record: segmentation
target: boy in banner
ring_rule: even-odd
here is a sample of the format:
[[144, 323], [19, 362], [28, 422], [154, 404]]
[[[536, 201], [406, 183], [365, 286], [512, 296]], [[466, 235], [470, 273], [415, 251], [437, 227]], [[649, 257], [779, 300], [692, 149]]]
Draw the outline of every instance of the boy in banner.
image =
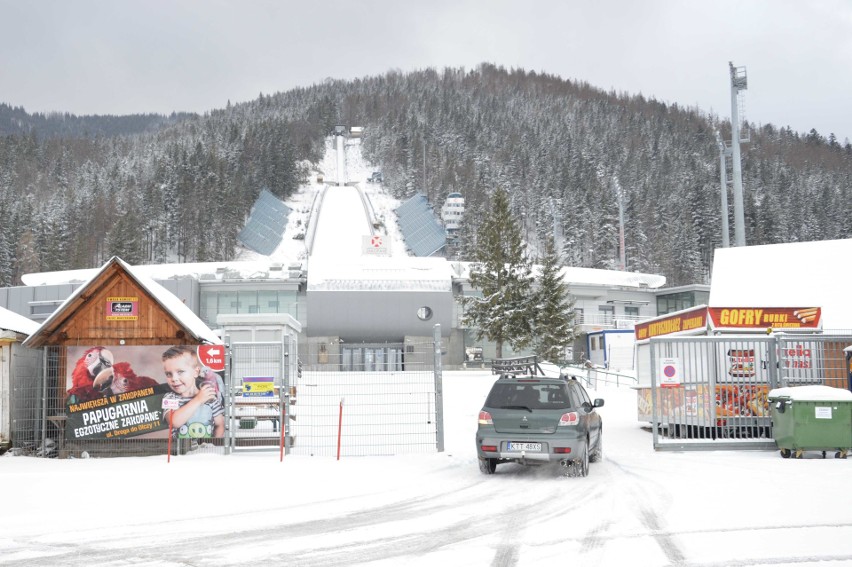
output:
[[165, 375], [171, 391], [164, 395], [164, 399], [177, 399], [181, 407], [176, 410], [167, 410], [164, 414], [164, 419], [168, 420], [170, 411], [173, 411], [172, 424], [179, 437], [186, 438], [224, 437], [225, 422], [222, 389], [217, 382], [218, 376], [212, 372], [204, 373], [193, 346], [173, 346], [163, 353], [162, 358]]

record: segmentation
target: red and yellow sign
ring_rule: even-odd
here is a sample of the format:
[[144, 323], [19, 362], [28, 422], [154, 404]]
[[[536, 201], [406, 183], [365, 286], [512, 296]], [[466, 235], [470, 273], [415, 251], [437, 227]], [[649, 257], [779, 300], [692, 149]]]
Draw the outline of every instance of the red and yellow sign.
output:
[[807, 329], [816, 329], [821, 327], [821, 308], [817, 307], [807, 308], [773, 308], [769, 307], [753, 308], [728, 308], [712, 307], [708, 309], [712, 326], [716, 328], [761, 329], [767, 328], [780, 329], [800, 328]]
[[707, 308], [703, 306], [692, 309], [680, 313], [643, 322], [635, 325], [635, 337], [637, 341], [642, 340], [649, 339], [653, 337], [689, 331], [705, 331], [707, 324]]

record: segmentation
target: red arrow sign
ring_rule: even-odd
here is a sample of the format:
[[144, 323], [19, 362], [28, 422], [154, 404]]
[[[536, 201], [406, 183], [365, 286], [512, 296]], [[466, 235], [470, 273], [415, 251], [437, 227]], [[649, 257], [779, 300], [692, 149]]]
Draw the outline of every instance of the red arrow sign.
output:
[[224, 345], [199, 345], [197, 351], [197, 355], [201, 364], [212, 370], [217, 372], [224, 371], [225, 367], [225, 362]]

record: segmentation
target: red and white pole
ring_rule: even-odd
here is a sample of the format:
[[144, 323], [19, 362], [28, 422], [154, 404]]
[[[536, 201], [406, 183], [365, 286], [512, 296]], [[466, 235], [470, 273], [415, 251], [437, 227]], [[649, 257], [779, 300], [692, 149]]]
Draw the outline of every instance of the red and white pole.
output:
[[341, 398], [339, 409], [338, 435], [337, 446], [337, 460], [340, 460], [341, 441], [342, 423], [342, 419], [344, 398]]

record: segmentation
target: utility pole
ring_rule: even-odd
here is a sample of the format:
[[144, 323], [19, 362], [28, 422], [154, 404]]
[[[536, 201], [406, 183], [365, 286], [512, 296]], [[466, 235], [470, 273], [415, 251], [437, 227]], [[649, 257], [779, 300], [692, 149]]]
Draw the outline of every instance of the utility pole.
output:
[[731, 143], [732, 157], [734, 216], [734, 246], [745, 246], [744, 213], [740, 145], [741, 140], [740, 131], [740, 121], [738, 109], [738, 96], [741, 90], [747, 90], [747, 77], [745, 67], [734, 67], [732, 62], [729, 62], [731, 85], [731, 102], [732, 106], [731, 115], [732, 137]]

